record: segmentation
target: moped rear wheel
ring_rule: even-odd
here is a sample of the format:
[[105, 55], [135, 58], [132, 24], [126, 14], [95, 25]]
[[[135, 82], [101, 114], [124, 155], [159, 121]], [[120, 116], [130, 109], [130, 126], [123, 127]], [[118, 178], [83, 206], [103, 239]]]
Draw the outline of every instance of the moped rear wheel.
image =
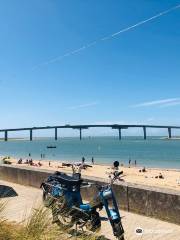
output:
[[47, 192], [43, 191], [43, 196], [42, 197], [43, 203], [45, 207], [50, 207], [52, 205], [53, 201], [53, 199]]
[[58, 214], [57, 217], [57, 224], [63, 226], [65, 228], [71, 228], [74, 224], [72, 220], [72, 217], [70, 215], [68, 216], [60, 214]]
[[67, 212], [69, 212], [66, 205], [66, 200], [64, 196], [62, 196], [62, 197], [58, 199], [59, 200], [55, 202], [52, 207], [53, 222], [57, 222], [55, 223], [63, 227], [64, 228], [71, 228], [74, 224], [72, 216]]

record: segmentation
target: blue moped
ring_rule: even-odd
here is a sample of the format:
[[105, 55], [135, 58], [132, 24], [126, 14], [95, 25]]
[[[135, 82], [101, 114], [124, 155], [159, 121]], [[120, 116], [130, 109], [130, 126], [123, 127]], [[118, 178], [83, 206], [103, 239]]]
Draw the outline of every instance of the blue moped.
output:
[[[43, 201], [45, 206], [52, 208], [53, 221], [67, 228], [69, 228], [75, 225], [83, 229], [85, 226], [87, 230], [94, 232], [98, 230], [101, 226], [101, 219], [99, 215], [98, 209], [101, 210], [105, 208], [108, 218], [112, 227], [113, 233], [116, 238], [120, 240], [124, 240], [124, 230], [121, 221], [121, 217], [119, 211], [114, 193], [112, 189], [112, 185], [116, 180], [120, 179], [121, 172], [115, 170], [109, 174], [110, 183], [102, 186], [97, 184], [85, 183], [81, 178], [81, 172], [82, 166], [79, 167], [78, 174], [75, 170], [75, 166], [72, 164], [73, 173], [72, 177], [62, 172], [56, 172], [50, 176], [40, 185], [43, 190]], [[80, 188], [87, 187], [91, 186], [94, 185], [98, 188], [98, 192], [91, 203], [84, 204], [82, 200]]]

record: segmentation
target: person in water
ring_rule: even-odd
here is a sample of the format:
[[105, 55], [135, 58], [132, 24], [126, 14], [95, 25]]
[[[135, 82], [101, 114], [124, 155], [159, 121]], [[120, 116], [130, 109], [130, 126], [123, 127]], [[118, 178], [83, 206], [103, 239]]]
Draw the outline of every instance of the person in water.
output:
[[86, 163], [85, 162], [85, 157], [82, 157], [82, 164]]
[[94, 164], [94, 158], [93, 156], [91, 162], [92, 160], [92, 164]]

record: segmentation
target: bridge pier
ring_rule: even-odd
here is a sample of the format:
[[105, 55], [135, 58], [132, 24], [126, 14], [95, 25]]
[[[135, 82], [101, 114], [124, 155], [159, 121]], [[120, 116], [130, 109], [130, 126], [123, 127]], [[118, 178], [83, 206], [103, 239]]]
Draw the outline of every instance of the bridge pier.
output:
[[121, 128], [118, 129], [119, 133], [119, 140], [121, 140], [122, 139]]
[[83, 129], [79, 128], [80, 132], [80, 140], [82, 140], [82, 130]]
[[5, 131], [4, 134], [4, 140], [7, 141], [8, 141], [8, 131]]
[[171, 128], [169, 126], [168, 131], [168, 136], [170, 140], [172, 137]]
[[81, 141], [82, 139], [82, 130], [85, 129], [83, 130], [88, 129], [88, 127], [79, 125], [79, 126], [72, 127], [72, 129], [80, 130], [79, 131], [79, 137]]
[[145, 141], [147, 139], [146, 128], [147, 127], [143, 126], [144, 139]]
[[32, 129], [30, 129], [30, 141], [34, 140], [33, 139], [33, 136]]
[[57, 141], [58, 138], [57, 133], [57, 128], [55, 128], [55, 140]]

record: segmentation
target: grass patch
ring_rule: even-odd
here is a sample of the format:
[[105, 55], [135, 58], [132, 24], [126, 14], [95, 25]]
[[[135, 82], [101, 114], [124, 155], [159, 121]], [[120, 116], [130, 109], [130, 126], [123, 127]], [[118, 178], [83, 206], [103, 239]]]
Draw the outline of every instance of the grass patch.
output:
[[[67, 238], [68, 230], [66, 230], [58, 226], [51, 223], [52, 221], [51, 216], [48, 209], [41, 207], [32, 210], [30, 217], [22, 222], [20, 225], [20, 223], [12, 222], [7, 221], [4, 217], [4, 210], [5, 210], [7, 206], [6, 202], [0, 201], [0, 240], [60, 240], [67, 240]], [[76, 237], [79, 240], [102, 240], [105, 238], [101, 238], [93, 236], [82, 236], [84, 235]]]

